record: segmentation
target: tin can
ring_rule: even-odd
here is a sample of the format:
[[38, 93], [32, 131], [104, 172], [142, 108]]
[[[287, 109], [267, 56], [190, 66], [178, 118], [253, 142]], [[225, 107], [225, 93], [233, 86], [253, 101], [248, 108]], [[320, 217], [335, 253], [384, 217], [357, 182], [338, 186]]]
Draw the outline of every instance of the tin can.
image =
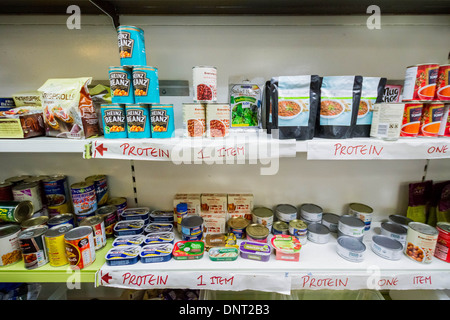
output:
[[127, 209], [127, 199], [124, 197], [112, 197], [112, 198], [108, 200], [107, 204], [110, 205], [114, 205], [117, 209], [117, 216], [119, 217], [124, 210]]
[[338, 224], [340, 217], [339, 215], [332, 213], [323, 213], [322, 218], [322, 224], [326, 226], [331, 231], [329, 232], [337, 233], [338, 229]]
[[344, 235], [353, 237], [361, 241], [363, 240], [365, 228], [365, 223], [360, 219], [353, 216], [345, 215], [340, 217], [338, 224], [338, 237], [344, 236]]
[[435, 94], [436, 84], [438, 73], [439, 65], [435, 63], [428, 63], [424, 64], [420, 64], [413, 66], [407, 67], [406, 71], [404, 84], [403, 91], [403, 97], [402, 101], [428, 101], [433, 100]]
[[307, 231], [307, 239], [312, 242], [320, 244], [323, 244], [328, 242], [330, 237], [330, 232], [328, 228], [322, 224], [317, 222], [313, 223], [308, 224]]
[[49, 178], [49, 176], [47, 175], [39, 175], [37, 176], [33, 176], [24, 180], [25, 183], [37, 183], [40, 192], [41, 198], [42, 203], [44, 208], [46, 208], [48, 203], [47, 202], [47, 198], [45, 194], [44, 186], [43, 181]]
[[301, 237], [306, 237], [307, 235], [307, 226], [306, 222], [303, 221], [298, 219], [294, 219], [296, 220], [291, 220], [289, 223], [289, 234], [294, 236]]
[[160, 103], [159, 85], [158, 74], [158, 69], [154, 67], [150, 66], [133, 66], [132, 77], [133, 81], [134, 95], [135, 103], [145, 103], [147, 104]]
[[433, 227], [429, 225], [423, 223], [417, 222], [411, 222], [407, 232], [406, 245], [404, 249], [406, 256], [418, 262], [423, 263], [431, 263], [434, 253], [437, 242], [438, 235], [438, 231]]
[[401, 103], [378, 103], [373, 106], [373, 113], [370, 132], [370, 136], [376, 138], [391, 141], [397, 140], [400, 136], [401, 130], [401, 125], [404, 115], [405, 104]]
[[64, 235], [65, 243], [66, 254], [70, 265], [72, 269], [82, 269], [90, 265], [94, 262], [96, 258], [92, 228], [88, 226], [82, 226], [71, 229]]
[[366, 248], [365, 244], [356, 238], [349, 236], [342, 236], [337, 238], [337, 251], [338, 255], [347, 260], [353, 262], [361, 262], [364, 260]]
[[50, 228], [57, 226], [63, 225], [67, 224], [73, 226], [71, 227], [75, 227], [74, 215], [70, 213], [61, 213], [63, 214], [56, 215], [48, 219], [47, 224], [49, 227]]
[[177, 229], [180, 233], [182, 231], [181, 226], [182, 220], [187, 216], [188, 212], [188, 207], [187, 203], [178, 203], [176, 207], [175, 214], [176, 212]]
[[273, 223], [274, 219], [274, 215], [273, 211], [269, 208], [265, 207], [257, 207], [252, 210], [252, 222], [258, 224], [260, 224], [264, 226], [269, 230], [273, 229], [272, 228]]
[[450, 104], [445, 104], [444, 107], [444, 111], [440, 126], [440, 128], [438, 134], [439, 137], [450, 137]]
[[402, 244], [403, 248], [404, 247], [406, 243], [407, 230], [408, 229], [403, 226], [402, 225], [391, 222], [382, 222], [381, 225], [381, 235], [383, 235], [398, 241]]
[[13, 184], [10, 182], [2, 182], [4, 183], [0, 183], [0, 201], [9, 201], [14, 200], [12, 189]]
[[292, 220], [293, 220], [297, 219], [297, 213], [298, 215], [297, 209], [295, 206], [288, 204], [280, 204], [276, 206], [275, 210], [275, 214], [278, 220], [283, 221], [288, 223]]
[[96, 174], [98, 175], [93, 175], [86, 178], [85, 181], [91, 183], [91, 182], [94, 184], [96, 197], [97, 201], [97, 205], [100, 206], [104, 205], [107, 203], [109, 196], [109, 191], [107, 179], [107, 176], [103, 174]]
[[95, 250], [98, 250], [102, 248], [106, 245], [106, 235], [104, 222], [102, 217], [98, 215], [88, 217], [82, 220], [80, 224], [80, 226], [88, 226], [92, 228], [93, 234], [94, 246]]
[[171, 138], [175, 136], [174, 113], [172, 104], [152, 104], [150, 108], [151, 126], [151, 138]]
[[206, 134], [206, 104], [183, 103], [183, 125], [184, 135], [187, 137], [204, 137]]
[[18, 239], [18, 235], [20, 234], [21, 230], [18, 224], [6, 224], [0, 225], [0, 266], [4, 266], [14, 264], [22, 259], [22, 255]]
[[106, 205], [97, 209], [96, 214], [97, 215], [103, 218], [105, 229], [106, 237], [113, 237], [114, 235], [114, 227], [115, 225], [118, 221], [117, 207], [114, 205]]
[[32, 202], [33, 206], [35, 212], [39, 211], [43, 209], [42, 197], [41, 196], [41, 191], [37, 183], [22, 183], [12, 187], [13, 196], [15, 201], [23, 201], [28, 200]]
[[374, 235], [372, 238], [372, 242], [371, 247], [373, 252], [379, 256], [385, 259], [392, 260], [398, 260], [401, 258], [403, 250], [403, 245], [398, 241], [389, 237], [381, 235]]
[[246, 235], [245, 230], [249, 224], [249, 222], [246, 218], [237, 216], [238, 217], [233, 217], [228, 220], [227, 222], [228, 228], [229, 226], [229, 231], [235, 235], [237, 239], [245, 239]]
[[102, 104], [101, 107], [102, 122], [104, 134], [104, 138], [109, 139], [114, 139], [127, 138], [126, 121], [126, 117], [125, 106], [120, 104]]
[[450, 262], [450, 223], [446, 222], [438, 222], [436, 226], [436, 228], [438, 232], [438, 237], [434, 256], [437, 258], [446, 262]]
[[264, 225], [257, 223], [253, 223], [249, 225], [246, 227], [247, 240], [257, 242], [263, 243], [267, 243], [267, 239], [270, 232], [268, 228]]
[[45, 242], [50, 265], [55, 267], [62, 266], [68, 264], [68, 260], [66, 254], [64, 237], [67, 232], [71, 230], [74, 226], [67, 224], [53, 227], [47, 230], [44, 235]]
[[109, 67], [109, 77], [111, 93], [111, 102], [114, 104], [131, 104], [135, 103], [135, 99], [134, 94], [132, 78], [132, 68], [126, 67]]
[[145, 46], [144, 33], [143, 29], [133, 26], [120, 25], [122, 26], [117, 27], [118, 42], [120, 61], [121, 66], [143, 66], [147, 65], [146, 56]]
[[358, 203], [351, 203], [349, 206], [348, 214], [357, 218], [363, 221], [365, 225], [365, 231], [371, 230], [370, 229], [372, 219], [373, 209], [369, 206], [364, 204]]
[[201, 234], [203, 229], [203, 218], [199, 216], [191, 215], [187, 215], [189, 216], [184, 217], [181, 222], [181, 230], [182, 234], [189, 236], [197, 236]]
[[441, 65], [439, 66], [436, 84], [435, 100], [448, 101], [450, 100], [450, 64], [445, 64], [447, 65]]
[[427, 103], [423, 105], [423, 106], [421, 119], [418, 136], [434, 137], [438, 136], [443, 116], [444, 116], [444, 103]]
[[31, 201], [2, 201], [0, 204], [0, 221], [7, 222], [16, 222], [20, 223], [32, 217], [35, 211], [33, 205]]
[[151, 138], [150, 119], [149, 109], [148, 105], [142, 104], [132, 104], [125, 107], [126, 111], [127, 121], [127, 132], [128, 138]]
[[48, 263], [48, 259], [47, 252], [44, 239], [44, 235], [48, 228], [47, 226], [43, 226], [39, 227], [23, 230], [18, 236], [19, 242], [26, 270], [27, 269], [34, 269], [42, 266]]
[[229, 136], [231, 113], [230, 104], [215, 104], [208, 103], [206, 107], [206, 127], [207, 137], [214, 138], [219, 138]]
[[193, 84], [194, 102], [212, 102], [217, 101], [217, 71], [216, 67], [208, 66], [194, 66], [193, 69]]
[[61, 175], [52, 175], [48, 178], [43, 180], [44, 192], [46, 196], [47, 200], [49, 215], [50, 216], [62, 213], [72, 212], [72, 207], [70, 201], [70, 191], [68, 185], [67, 178], [65, 175]]
[[78, 222], [80, 222], [82, 219], [94, 214], [97, 209], [97, 202], [96, 198], [95, 187], [92, 182], [87, 182], [83, 181], [71, 185], [72, 200], [73, 202], [75, 214]]
[[418, 135], [422, 116], [423, 103], [406, 103], [404, 108], [404, 112], [402, 122], [400, 136], [405, 137], [415, 137]]
[[309, 223], [317, 222], [321, 222], [322, 218], [323, 211], [321, 207], [317, 205], [309, 203], [305, 203], [307, 204], [302, 204], [300, 208], [300, 218], [306, 222]]
[[410, 222], [413, 222], [413, 220], [407, 217], [402, 215], [393, 214], [388, 217], [390, 222], [401, 225], [402, 226], [407, 229]]
[[26, 179], [31, 177], [31, 175], [18, 175], [20, 176], [15, 176], [7, 178], [4, 182], [13, 183], [11, 184], [16, 185], [24, 182]]
[[279, 234], [283, 234], [288, 235], [289, 233], [289, 224], [283, 221], [276, 221], [275, 223], [274, 221], [272, 228], [272, 232], [274, 235]]
[[47, 216], [36, 216], [38, 217], [33, 217], [22, 222], [21, 225], [21, 229], [24, 230], [32, 227], [43, 226], [47, 225], [47, 223], [49, 219]]

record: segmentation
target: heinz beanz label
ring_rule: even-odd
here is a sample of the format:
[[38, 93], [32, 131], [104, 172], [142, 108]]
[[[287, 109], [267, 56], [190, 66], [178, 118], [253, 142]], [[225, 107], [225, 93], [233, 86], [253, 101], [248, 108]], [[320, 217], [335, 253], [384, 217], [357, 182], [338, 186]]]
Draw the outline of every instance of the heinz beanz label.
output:
[[144, 36], [144, 31], [140, 28], [133, 26], [120, 26], [117, 28], [118, 38], [118, 43], [120, 59], [121, 66], [146, 66], [146, 56]]
[[130, 104], [134, 103], [134, 96], [131, 69], [126, 67], [109, 67], [109, 75], [110, 85], [112, 96], [112, 103], [126, 103]]
[[149, 107], [146, 105], [135, 104], [137, 105], [126, 105], [127, 128], [127, 132], [128, 138], [151, 138], [150, 122], [149, 111]]
[[135, 103], [159, 103], [160, 101], [159, 89], [158, 72], [157, 68], [148, 66], [143, 67], [133, 67], [133, 84], [135, 100]]
[[104, 133], [104, 138], [127, 138], [126, 122], [126, 118], [125, 107], [119, 104], [108, 104], [106, 105], [101, 105], [101, 111], [103, 123]]
[[174, 136], [174, 118], [173, 105], [169, 104], [153, 104], [150, 109], [151, 121], [151, 126], [152, 130], [151, 134], [152, 138], [170, 138]]

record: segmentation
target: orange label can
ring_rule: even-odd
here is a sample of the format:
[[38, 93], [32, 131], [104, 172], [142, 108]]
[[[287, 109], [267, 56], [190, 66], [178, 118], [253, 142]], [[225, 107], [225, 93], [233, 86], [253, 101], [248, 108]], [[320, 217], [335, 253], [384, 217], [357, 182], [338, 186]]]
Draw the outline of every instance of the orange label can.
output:
[[423, 103], [406, 103], [405, 106], [402, 123], [400, 136], [405, 137], [414, 137], [418, 135], [422, 115]]
[[444, 103], [428, 103], [423, 105], [422, 115], [419, 132], [418, 136], [423, 136], [434, 137], [438, 136], [441, 124], [442, 119], [444, 115]]
[[438, 70], [436, 85], [435, 96], [435, 100], [448, 101], [450, 101], [450, 85], [449, 81], [450, 77], [450, 64], [446, 64], [448, 65], [441, 65]]
[[66, 233], [64, 237], [65, 239], [65, 246], [66, 250], [67, 258], [72, 269], [82, 269], [90, 265], [94, 262], [96, 258], [95, 251], [95, 247], [92, 228], [88, 226], [81, 226], [73, 229]]
[[438, 74], [439, 65], [434, 63], [429, 63], [427, 64], [422, 64], [408, 67], [406, 71], [405, 78], [403, 93], [403, 102], [408, 101], [429, 101], [434, 99]]

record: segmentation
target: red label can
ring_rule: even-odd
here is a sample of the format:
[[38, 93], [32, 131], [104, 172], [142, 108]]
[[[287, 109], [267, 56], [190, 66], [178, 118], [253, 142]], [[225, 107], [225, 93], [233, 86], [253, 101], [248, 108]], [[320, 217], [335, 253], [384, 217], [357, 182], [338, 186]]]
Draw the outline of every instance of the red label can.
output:
[[450, 262], [450, 223], [442, 222], [438, 222], [436, 228], [439, 232], [435, 251], [435, 257], [442, 260], [446, 262]]
[[419, 132], [419, 136], [425, 136], [434, 137], [438, 136], [439, 131], [441, 124], [442, 119], [444, 115], [444, 103], [428, 103], [423, 105], [422, 115]]
[[96, 258], [95, 251], [95, 247], [92, 228], [88, 226], [81, 226], [73, 229], [66, 233], [64, 237], [65, 241], [65, 245], [67, 258], [72, 269], [82, 269], [90, 265], [94, 262]]
[[445, 104], [444, 107], [444, 113], [441, 123], [438, 136], [449, 137], [450, 137], [450, 104]]
[[428, 64], [422, 64], [408, 67], [406, 71], [405, 78], [403, 93], [403, 97], [402, 101], [429, 101], [434, 99], [436, 88], [436, 81], [437, 81], [439, 65], [434, 63], [430, 63]]
[[422, 115], [423, 103], [406, 103], [405, 106], [403, 118], [402, 123], [400, 136], [407, 137], [414, 137], [418, 135]]
[[449, 81], [450, 75], [450, 64], [446, 64], [448, 65], [441, 65], [438, 70], [436, 85], [435, 96], [435, 100], [444, 100], [449, 101], [450, 99], [450, 85]]

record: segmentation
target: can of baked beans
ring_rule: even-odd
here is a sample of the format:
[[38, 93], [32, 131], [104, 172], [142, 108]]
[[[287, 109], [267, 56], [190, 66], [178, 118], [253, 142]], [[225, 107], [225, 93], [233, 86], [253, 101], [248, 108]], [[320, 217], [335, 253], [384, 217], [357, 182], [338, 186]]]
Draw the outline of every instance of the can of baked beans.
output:
[[128, 138], [151, 138], [150, 116], [149, 106], [145, 104], [130, 104], [125, 107], [126, 112], [127, 124], [127, 134]]
[[45, 232], [44, 237], [48, 256], [50, 265], [55, 267], [64, 265], [68, 264], [68, 261], [65, 249], [65, 244], [64, 235], [73, 228], [72, 225], [66, 224], [64, 225], [56, 226], [49, 229]]
[[13, 196], [15, 201], [23, 201], [28, 200], [33, 203], [33, 207], [35, 212], [39, 211], [43, 209], [42, 197], [40, 189], [38, 183], [21, 183], [12, 187]]
[[433, 63], [426, 63], [407, 67], [405, 77], [403, 92], [403, 97], [402, 101], [428, 101], [433, 100], [435, 95], [436, 83], [438, 75], [439, 64]]
[[95, 250], [98, 250], [102, 248], [106, 245], [106, 235], [104, 221], [102, 217], [98, 215], [96, 215], [84, 219], [81, 221], [80, 226], [89, 226], [92, 228], [93, 232], [94, 246]]
[[18, 236], [20, 247], [21, 249], [25, 267], [27, 269], [34, 269], [42, 266], [48, 263], [48, 259], [47, 252], [45, 244], [44, 235], [48, 229], [47, 225], [34, 228], [30, 228], [22, 231]]
[[437, 102], [438, 103], [432, 102], [434, 103], [427, 103], [423, 105], [422, 113], [418, 136], [437, 137], [439, 133], [440, 128], [442, 119], [444, 115], [444, 104]]
[[438, 74], [436, 84], [435, 96], [435, 100], [440, 100], [449, 101], [450, 99], [450, 64], [445, 64], [447, 65], [440, 65], [438, 70]]
[[217, 71], [216, 67], [210, 66], [194, 66], [193, 69], [193, 86], [194, 102], [213, 102], [217, 101]]
[[4, 183], [0, 183], [0, 201], [9, 201], [14, 200], [12, 189], [13, 184], [10, 182], [2, 182]]
[[135, 103], [148, 103], [146, 104], [160, 103], [158, 71], [157, 67], [148, 66], [134, 66], [133, 69], [132, 74], [134, 94]]
[[77, 222], [79, 222], [83, 219], [94, 214], [97, 209], [97, 202], [94, 183], [90, 182], [83, 181], [71, 185], [72, 200], [73, 202], [75, 214], [77, 218]]
[[132, 69], [128, 67], [109, 67], [109, 77], [111, 93], [111, 102], [115, 104], [117, 103], [122, 104], [131, 104], [135, 103], [135, 102], [132, 78]]
[[420, 123], [422, 115], [423, 103], [406, 103], [405, 105], [402, 122], [400, 136], [405, 137], [414, 137], [418, 135], [419, 131]]
[[125, 106], [122, 104], [114, 104], [101, 104], [102, 125], [103, 125], [104, 138], [109, 139], [114, 139], [127, 138], [126, 121], [126, 117]]
[[146, 60], [146, 56], [144, 36], [144, 32], [141, 28], [134, 26], [121, 25], [117, 28], [118, 42], [120, 60], [121, 66], [143, 66], [147, 65]]
[[103, 174], [96, 174], [98, 175], [93, 175], [86, 178], [85, 181], [87, 182], [91, 182], [94, 184], [96, 197], [97, 201], [97, 205], [100, 206], [106, 204], [109, 196], [109, 191], [108, 187], [107, 176]]
[[229, 135], [230, 123], [231, 115], [230, 104], [218, 104], [214, 103], [214, 104], [209, 103], [206, 107], [206, 125], [207, 137], [215, 138], [218, 137], [225, 137]]
[[106, 237], [113, 237], [114, 235], [114, 227], [115, 225], [118, 221], [118, 216], [117, 214], [118, 210], [116, 206], [114, 205], [106, 205], [97, 209], [96, 214], [97, 215], [103, 218], [103, 219], [105, 230]]
[[183, 127], [186, 137], [204, 137], [206, 133], [206, 105], [197, 103], [183, 103]]
[[435, 250], [437, 242], [438, 237], [438, 233], [437, 229], [429, 225], [423, 223], [417, 222], [411, 222], [407, 232], [406, 245], [404, 249], [406, 256], [418, 262], [423, 263], [431, 263]]
[[446, 222], [438, 222], [436, 228], [439, 232], [436, 246], [435, 251], [435, 257], [446, 262], [450, 262], [450, 223]]
[[18, 224], [5, 224], [0, 226], [0, 266], [4, 266], [12, 264], [17, 262], [21, 260], [22, 256], [18, 238], [19, 233], [20, 235], [21, 229]]
[[90, 265], [95, 261], [96, 257], [94, 241], [92, 228], [88, 226], [81, 226], [73, 229], [69, 231], [64, 235], [65, 243], [66, 254], [70, 265], [72, 269], [82, 269]]

